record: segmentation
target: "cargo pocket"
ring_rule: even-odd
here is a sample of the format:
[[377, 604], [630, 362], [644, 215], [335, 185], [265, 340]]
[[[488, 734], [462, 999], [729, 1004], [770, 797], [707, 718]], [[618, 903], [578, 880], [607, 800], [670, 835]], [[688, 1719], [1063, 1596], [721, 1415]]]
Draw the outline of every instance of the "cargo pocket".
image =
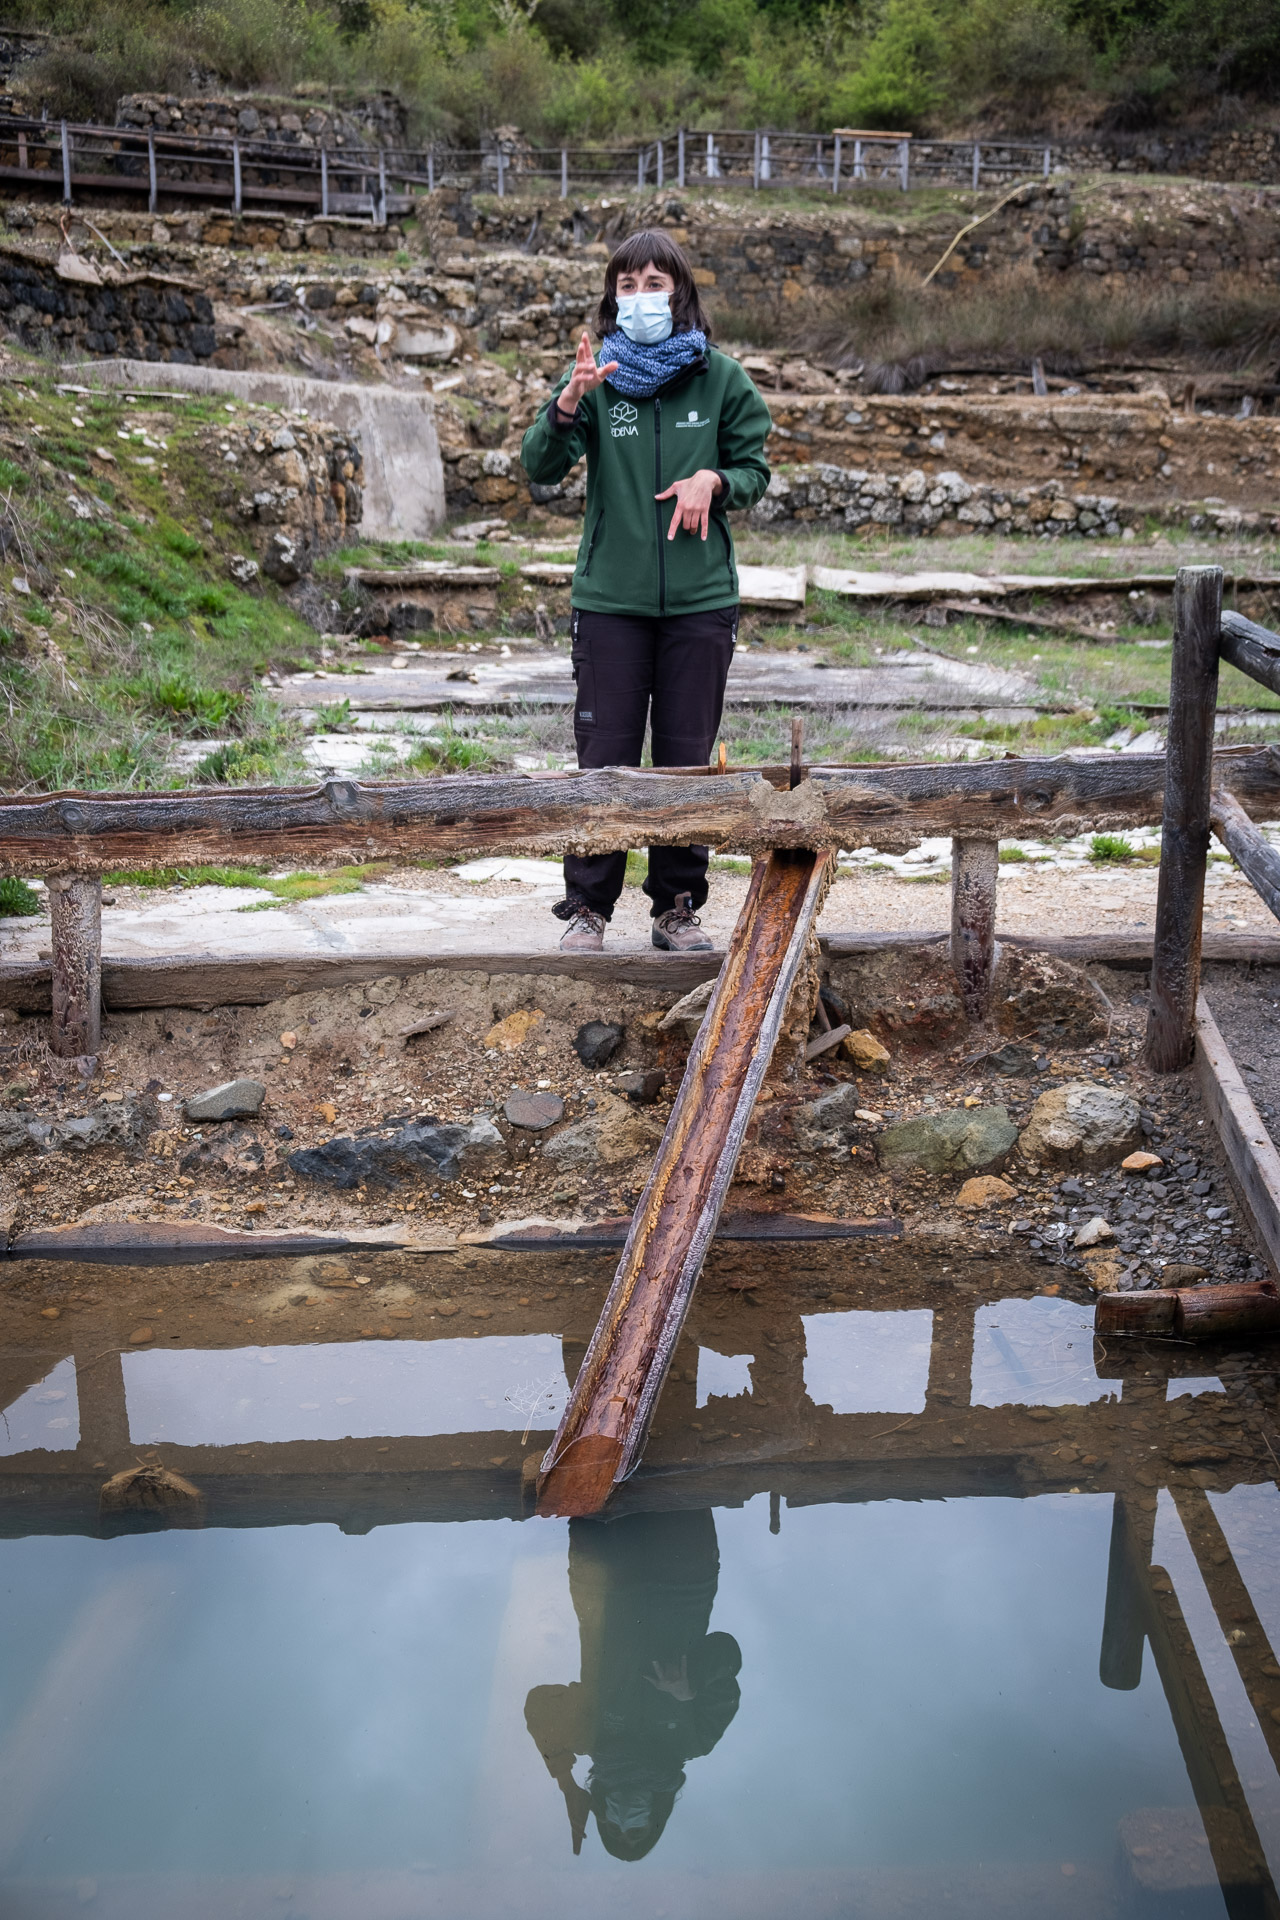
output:
[[575, 730], [591, 730], [595, 725], [595, 675], [589, 639], [582, 633], [580, 612], [574, 609], [572, 616], [571, 662], [576, 688], [574, 719]]

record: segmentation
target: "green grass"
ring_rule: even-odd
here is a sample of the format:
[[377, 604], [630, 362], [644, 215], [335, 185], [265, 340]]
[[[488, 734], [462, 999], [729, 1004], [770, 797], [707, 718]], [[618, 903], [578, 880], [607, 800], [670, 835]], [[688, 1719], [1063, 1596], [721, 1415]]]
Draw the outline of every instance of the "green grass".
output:
[[1093, 863], [1106, 864], [1130, 862], [1136, 858], [1137, 851], [1131, 842], [1122, 836], [1106, 833], [1092, 836], [1088, 857]]
[[441, 732], [415, 746], [401, 763], [404, 770], [422, 774], [443, 774], [491, 771], [496, 763], [492, 749], [482, 740], [456, 731], [451, 720], [446, 720]]
[[19, 878], [8, 876], [0, 879], [0, 917], [21, 917], [39, 914], [42, 909], [41, 897], [29, 886]]
[[254, 869], [200, 865], [187, 868], [165, 868], [150, 870], [119, 870], [103, 876], [104, 885], [176, 888], [210, 886], [267, 891], [274, 898], [240, 910], [247, 911], [269, 907], [276, 901], [296, 901], [357, 892], [365, 881], [387, 872], [389, 863], [378, 862], [332, 869], [322, 873], [303, 871], [276, 877]]

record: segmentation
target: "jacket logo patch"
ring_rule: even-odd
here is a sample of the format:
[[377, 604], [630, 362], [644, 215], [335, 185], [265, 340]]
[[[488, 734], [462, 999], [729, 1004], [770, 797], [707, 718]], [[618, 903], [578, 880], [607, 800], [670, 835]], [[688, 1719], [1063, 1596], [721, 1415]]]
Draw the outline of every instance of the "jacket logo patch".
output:
[[623, 400], [615, 404], [609, 411], [609, 418], [613, 424], [611, 428], [611, 437], [616, 438], [632, 436], [638, 437], [638, 428], [635, 423], [638, 418], [638, 409], [628, 401]]
[[677, 429], [701, 428], [708, 427], [711, 423], [709, 418], [700, 418], [696, 407], [689, 410], [687, 418], [676, 422]]

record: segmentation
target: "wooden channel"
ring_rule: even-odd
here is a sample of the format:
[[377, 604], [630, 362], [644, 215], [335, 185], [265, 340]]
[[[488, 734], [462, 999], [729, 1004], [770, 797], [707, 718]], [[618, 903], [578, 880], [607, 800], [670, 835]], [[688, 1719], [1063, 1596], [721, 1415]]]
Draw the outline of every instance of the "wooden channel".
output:
[[538, 1511], [545, 1514], [588, 1516], [601, 1512], [615, 1487], [636, 1466], [739, 1156], [761, 1083], [773, 1055], [834, 862], [831, 852], [774, 853], [754, 867], [747, 898], [626, 1242], [615, 1279], [539, 1478]]

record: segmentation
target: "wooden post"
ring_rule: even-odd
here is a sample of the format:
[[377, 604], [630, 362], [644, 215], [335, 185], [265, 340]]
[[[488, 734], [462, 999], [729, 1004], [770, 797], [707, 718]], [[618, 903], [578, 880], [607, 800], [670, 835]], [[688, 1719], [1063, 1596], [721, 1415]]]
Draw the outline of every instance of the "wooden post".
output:
[[803, 750], [803, 720], [795, 717], [791, 724], [789, 783], [790, 790], [795, 790], [801, 783], [803, 776], [802, 754]]
[[52, 875], [46, 883], [50, 898], [52, 929], [52, 1051], [62, 1057], [96, 1056], [100, 1046], [101, 966], [101, 883], [97, 878], [74, 874]]
[[70, 138], [67, 123], [64, 119], [61, 123], [61, 139], [63, 182], [63, 201], [66, 206], [72, 205], [72, 174]]
[[753, 137], [753, 188], [758, 190], [760, 185], [760, 175], [761, 157], [760, 150], [761, 138], [759, 130], [756, 130]]
[[149, 212], [154, 215], [158, 209], [157, 169], [154, 131], [148, 130], [149, 208]]
[[1216, 566], [1179, 568], [1174, 590], [1174, 635], [1160, 866], [1151, 990], [1152, 996], [1144, 1053], [1146, 1063], [1156, 1072], [1178, 1071], [1190, 1064], [1194, 1048], [1194, 1016], [1199, 983], [1204, 883], [1209, 842], [1213, 736], [1216, 707], [1223, 570]]
[[238, 217], [242, 210], [242, 182], [241, 161], [239, 141], [235, 140], [233, 144], [232, 160], [233, 164], [233, 212]]
[[975, 141], [973, 146], [972, 163], [972, 187], [975, 191], [980, 187], [981, 155], [980, 143]]
[[380, 150], [378, 162], [378, 215], [376, 223], [381, 229], [387, 225], [387, 181], [385, 152]]
[[560, 199], [568, 199], [568, 152], [567, 148], [562, 147], [560, 151]]
[[999, 843], [992, 838], [952, 838], [952, 885], [951, 960], [965, 1003], [966, 1018], [973, 1024], [986, 1019], [995, 957], [995, 930]]
[[327, 149], [322, 145], [320, 151], [321, 217], [327, 219], [329, 212], [329, 191]]
[[834, 151], [832, 181], [832, 191], [834, 195], [839, 193], [842, 146], [841, 138], [838, 132], [834, 138]]
[[685, 174], [685, 131], [682, 126], [677, 132], [677, 184], [679, 188], [684, 189], [686, 183]]
[[664, 184], [664, 142], [660, 139], [656, 146], [656, 184], [661, 189]]

